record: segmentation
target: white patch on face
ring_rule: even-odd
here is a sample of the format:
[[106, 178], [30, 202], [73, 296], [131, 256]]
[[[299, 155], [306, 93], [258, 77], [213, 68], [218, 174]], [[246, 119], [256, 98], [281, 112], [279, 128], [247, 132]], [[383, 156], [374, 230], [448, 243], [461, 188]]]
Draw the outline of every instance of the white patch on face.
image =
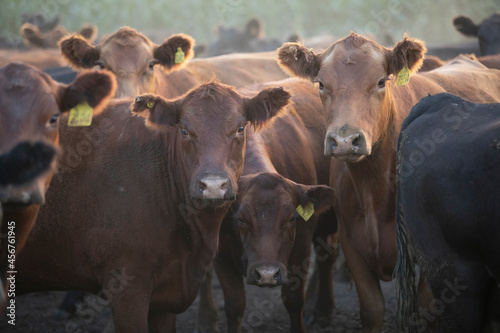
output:
[[340, 44], [336, 45], [335, 46], [331, 51], [329, 55], [325, 58], [323, 60], [321, 64], [322, 66], [327, 64], [332, 61], [333, 61], [334, 55], [336, 52], [341, 46]]

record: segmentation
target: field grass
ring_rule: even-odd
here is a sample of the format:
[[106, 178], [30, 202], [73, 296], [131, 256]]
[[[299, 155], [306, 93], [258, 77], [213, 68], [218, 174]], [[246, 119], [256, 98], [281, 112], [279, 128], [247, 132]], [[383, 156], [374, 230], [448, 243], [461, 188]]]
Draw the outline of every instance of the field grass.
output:
[[20, 40], [18, 33], [21, 23], [21, 14], [26, 13], [42, 12], [49, 18], [60, 15], [64, 26], [71, 31], [76, 31], [84, 23], [92, 23], [99, 27], [101, 35], [113, 32], [121, 26], [128, 25], [144, 32], [148, 32], [163, 39], [174, 33], [183, 32], [192, 36], [199, 42], [209, 42], [215, 38], [214, 27], [218, 24], [243, 27], [250, 17], [259, 17], [264, 21], [268, 36], [283, 39], [294, 31], [305, 37], [326, 33], [340, 38], [353, 31], [374, 37], [381, 41], [385, 40], [387, 35], [395, 41], [399, 40], [405, 32], [431, 43], [470, 41], [457, 33], [452, 26], [451, 19], [454, 15], [464, 14], [479, 22], [500, 8], [500, 0], [383, 0], [379, 1], [345, 0], [289, 0], [272, 2], [260, 0], [183, 0], [171, 1], [145, 0], [141, 1], [121, 0], [80, 1], [68, 0], [0, 0], [0, 37]]

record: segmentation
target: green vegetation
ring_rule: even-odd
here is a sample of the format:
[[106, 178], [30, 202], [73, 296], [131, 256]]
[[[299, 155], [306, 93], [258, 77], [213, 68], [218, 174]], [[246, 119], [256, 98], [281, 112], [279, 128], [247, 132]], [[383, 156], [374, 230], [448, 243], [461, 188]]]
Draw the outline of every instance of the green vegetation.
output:
[[215, 38], [214, 28], [218, 23], [243, 28], [247, 20], [254, 16], [264, 20], [268, 36], [283, 39], [292, 32], [298, 32], [305, 37], [327, 33], [340, 38], [353, 31], [374, 37], [383, 42], [386, 34], [397, 42], [405, 32], [431, 43], [465, 41], [470, 40], [459, 35], [452, 26], [451, 19], [454, 15], [464, 14], [479, 22], [500, 8], [500, 0], [450, 0], [446, 1], [432, 0], [389, 0], [373, 1], [351, 0], [310, 1], [306, 0], [267, 1], [259, 0], [250, 1], [238, 0], [187, 0], [169, 1], [147, 0], [140, 1], [122, 0], [76, 1], [72, 0], [0, 0], [0, 36], [17, 39], [23, 13], [43, 12], [49, 19], [60, 14], [64, 26], [71, 31], [77, 31], [83, 23], [92, 23], [99, 27], [100, 35], [110, 33], [124, 25], [132, 26], [142, 32], [150, 33], [157, 42], [173, 33], [183, 32], [191, 35], [199, 42], [209, 42]]

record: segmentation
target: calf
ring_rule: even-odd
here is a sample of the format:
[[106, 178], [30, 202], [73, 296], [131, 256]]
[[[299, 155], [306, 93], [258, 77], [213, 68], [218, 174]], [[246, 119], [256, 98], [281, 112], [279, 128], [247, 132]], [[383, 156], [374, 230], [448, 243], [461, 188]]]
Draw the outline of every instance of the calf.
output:
[[[385, 307], [379, 280], [391, 280], [396, 261], [395, 210], [396, 141], [403, 121], [413, 105], [426, 95], [446, 91], [477, 102], [492, 102], [500, 100], [500, 72], [491, 70], [474, 61], [461, 57], [433, 71], [417, 74], [425, 52], [424, 42], [406, 37], [390, 50], [362, 36], [353, 33], [335, 43], [318, 55], [299, 44], [287, 43], [278, 50], [280, 64], [291, 73], [317, 82], [325, 113], [327, 128], [324, 144], [324, 154], [336, 158], [332, 166], [330, 183], [339, 195], [334, 207], [339, 225], [339, 237], [346, 260], [355, 282], [360, 304], [360, 317], [365, 330], [374, 332], [382, 329]], [[396, 77], [401, 73], [400, 83], [405, 83], [403, 73], [412, 74], [409, 83], [398, 86]]]
[[99, 113], [114, 92], [115, 84], [113, 76], [109, 73], [83, 72], [71, 84], [65, 85], [55, 82], [47, 75], [28, 65], [14, 63], [0, 69], [0, 208], [3, 207], [3, 217], [0, 221], [2, 234], [16, 235], [15, 237], [1, 243], [0, 254], [0, 275], [2, 283], [6, 282], [7, 271], [15, 271], [14, 263], [7, 260], [12, 257], [13, 251], [18, 254], [23, 248], [41, 206], [45, 201], [45, 193], [53, 176], [56, 162], [57, 147], [59, 143], [59, 116], [77, 105], [86, 103], [92, 108], [94, 114]]
[[251, 126], [264, 126], [288, 102], [290, 95], [280, 88], [266, 89], [253, 98], [245, 98], [227, 86], [212, 82], [203, 85], [174, 100], [167, 100], [155, 95], [138, 96], [131, 109], [147, 119], [127, 113], [131, 100], [118, 100], [111, 103], [85, 133], [63, 126], [61, 130], [61, 143], [66, 148], [60, 162], [61, 168], [47, 194], [47, 204], [42, 207], [39, 217], [23, 253], [18, 258], [17, 292], [22, 293], [40, 290], [81, 290], [96, 293], [107, 300], [111, 307], [117, 332], [148, 332], [148, 320], [151, 331], [175, 331], [175, 313], [183, 312], [193, 301], [217, 250], [219, 229], [224, 215], [237, 192], [237, 181], [243, 169], [247, 130]]
[[[333, 300], [332, 280], [333, 248], [322, 248], [328, 243], [327, 238], [336, 231], [336, 222], [326, 216], [318, 225], [317, 216], [331, 207], [334, 201], [334, 190], [317, 183], [322, 182], [327, 183], [330, 159], [322, 155], [321, 145], [325, 130], [320, 101], [315, 95], [312, 84], [298, 80], [289, 80], [265, 85], [280, 84], [293, 93], [293, 102], [282, 116], [275, 120], [272, 126], [255, 133], [249, 133], [243, 175], [240, 180], [237, 198], [221, 227], [219, 251], [214, 263], [224, 294], [226, 314], [229, 332], [242, 332], [245, 305], [244, 276], [247, 284], [268, 287], [282, 286], [282, 298], [290, 316], [292, 332], [304, 332], [303, 315], [305, 282], [307, 277], [310, 255], [310, 244], [314, 240], [316, 251], [326, 251], [318, 254], [320, 271], [320, 285], [321, 289], [314, 314], [318, 317], [325, 317], [329, 319], [334, 305]], [[296, 209], [298, 207], [313, 207], [314, 216], [301, 217]]]
[[456, 30], [462, 34], [469, 37], [477, 37], [479, 42], [480, 56], [488, 55], [492, 55], [500, 53], [500, 13], [495, 13], [483, 21], [479, 24], [475, 24], [468, 16], [458, 16], [453, 19], [453, 24]]
[[[488, 301], [500, 280], [500, 203], [500, 177], [498, 171], [500, 160], [500, 104], [476, 104], [449, 94], [439, 94], [422, 99], [413, 109], [403, 123], [399, 139], [397, 183], [397, 221], [398, 265], [395, 272], [399, 291], [397, 315], [403, 332], [423, 332], [435, 321], [439, 321], [437, 332], [481, 332], [489, 306]], [[428, 313], [419, 312], [415, 284], [415, 262], [421, 267], [421, 279], [425, 278], [429, 284], [433, 294], [433, 306]], [[461, 114], [456, 120], [450, 121], [451, 114]]]
[[98, 45], [92, 46], [80, 36], [69, 36], [60, 42], [62, 54], [70, 64], [77, 69], [97, 67], [108, 69], [116, 74], [118, 83], [117, 97], [131, 97], [145, 93], [155, 93], [168, 98], [177, 97], [196, 85], [216, 77], [223, 83], [238, 87], [254, 83], [281, 79], [286, 77], [277, 64], [273, 53], [267, 54], [231, 55], [206, 59], [197, 59], [189, 61], [193, 56], [193, 48], [194, 41], [191, 37], [181, 34], [171, 36], [162, 45], [157, 45], [150, 41], [147, 37], [133, 29], [126, 27], [122, 27]]

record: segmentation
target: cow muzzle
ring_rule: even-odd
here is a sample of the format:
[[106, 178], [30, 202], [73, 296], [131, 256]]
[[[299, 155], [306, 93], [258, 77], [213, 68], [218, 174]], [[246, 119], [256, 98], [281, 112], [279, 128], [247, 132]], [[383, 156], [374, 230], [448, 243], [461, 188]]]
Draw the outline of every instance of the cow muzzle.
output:
[[281, 265], [273, 264], [258, 264], [251, 266], [247, 275], [247, 283], [251, 285], [256, 285], [260, 287], [273, 287], [281, 285], [286, 283], [286, 272], [285, 268]]
[[324, 154], [327, 156], [332, 156], [342, 162], [351, 163], [359, 162], [361, 160], [365, 157], [371, 154], [371, 148], [368, 144], [366, 134], [361, 130], [348, 130], [342, 129], [340, 130], [334, 130], [328, 131], [325, 140], [325, 149]]
[[8, 152], [0, 156], [0, 201], [4, 204], [18, 204], [22, 205], [43, 204], [45, 200], [46, 174], [51, 170], [56, 154], [56, 149], [48, 144], [41, 142], [24, 142], [17, 145]]
[[192, 200], [198, 201], [202, 201], [213, 206], [217, 206], [219, 205], [235, 199], [235, 195], [234, 188], [230, 179], [226, 174], [205, 174], [198, 177], [191, 189], [191, 194]]

